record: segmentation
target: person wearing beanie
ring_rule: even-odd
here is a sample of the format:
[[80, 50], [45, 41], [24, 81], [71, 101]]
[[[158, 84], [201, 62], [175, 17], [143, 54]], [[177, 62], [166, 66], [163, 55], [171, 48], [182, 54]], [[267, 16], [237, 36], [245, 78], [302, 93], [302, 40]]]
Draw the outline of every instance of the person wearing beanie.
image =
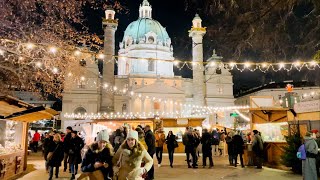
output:
[[69, 168], [70, 166], [72, 177], [71, 175], [71, 180], [75, 179], [75, 175], [77, 174], [78, 168], [78, 164], [80, 164], [82, 160], [81, 155], [81, 151], [84, 146], [84, 142], [83, 141], [77, 134], [79, 132], [75, 131], [72, 131], [71, 134], [72, 137], [70, 141], [70, 148], [68, 154], [69, 152]]
[[112, 178], [113, 174], [112, 166], [113, 167], [112, 161], [113, 155], [114, 154], [112, 146], [109, 142], [109, 135], [107, 130], [101, 130], [98, 135], [95, 142], [91, 144], [83, 159], [81, 167], [82, 172], [89, 172], [89, 176], [91, 171], [92, 172], [99, 170], [101, 171], [103, 177], [97, 178], [100, 179], [108, 179]]
[[[68, 126], [66, 129], [66, 134], [63, 140], [64, 157], [64, 172], [66, 172], [67, 168], [67, 167], [69, 156], [70, 143], [71, 139], [71, 133], [73, 130], [71, 126]], [[71, 174], [71, 169], [69, 166], [69, 171]]]
[[[141, 143], [139, 141], [138, 132], [133, 130], [128, 131], [128, 132], [126, 140], [125, 140], [116, 153], [113, 159], [114, 169], [115, 178], [119, 180], [143, 180], [143, 175], [147, 173], [151, 168], [153, 164], [153, 160]], [[142, 161], [144, 161], [144, 167], [141, 167]]]
[[316, 160], [316, 157], [318, 153], [318, 146], [315, 140], [312, 136], [313, 133], [311, 132], [307, 132], [305, 138], [304, 136], [304, 140], [306, 155], [306, 159], [304, 165], [304, 174], [303, 178], [306, 180], [317, 180]]

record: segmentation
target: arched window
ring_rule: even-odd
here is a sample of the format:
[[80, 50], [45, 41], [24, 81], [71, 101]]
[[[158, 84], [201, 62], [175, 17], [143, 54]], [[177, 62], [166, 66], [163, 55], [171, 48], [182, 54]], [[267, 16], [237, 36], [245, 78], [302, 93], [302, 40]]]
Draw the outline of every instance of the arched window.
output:
[[112, 19], [112, 14], [110, 14], [112, 13], [108, 14], [108, 19]]
[[78, 107], [74, 110], [74, 114], [85, 114], [86, 113], [86, 109], [82, 107]]

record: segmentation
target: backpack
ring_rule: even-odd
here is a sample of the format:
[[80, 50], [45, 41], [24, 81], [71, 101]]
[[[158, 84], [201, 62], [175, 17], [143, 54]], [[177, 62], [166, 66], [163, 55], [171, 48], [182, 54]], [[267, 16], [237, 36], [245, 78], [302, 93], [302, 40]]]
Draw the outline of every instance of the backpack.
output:
[[306, 160], [306, 154], [305, 145], [303, 144], [299, 147], [298, 151], [296, 155], [298, 159], [302, 160]]

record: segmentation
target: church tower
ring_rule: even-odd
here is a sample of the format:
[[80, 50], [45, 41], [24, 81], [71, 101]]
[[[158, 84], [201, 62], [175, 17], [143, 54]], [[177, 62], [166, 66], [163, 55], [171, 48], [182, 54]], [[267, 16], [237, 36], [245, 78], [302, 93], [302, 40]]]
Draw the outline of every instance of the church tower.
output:
[[203, 55], [203, 36], [204, 36], [206, 32], [206, 28], [201, 26], [202, 21], [198, 14], [196, 14], [192, 22], [193, 24], [192, 28], [189, 31], [189, 35], [192, 39], [192, 43], [193, 69], [193, 98], [195, 105], [204, 106], [205, 104], [205, 95], [204, 97], [205, 91], [204, 76]]
[[114, 111], [114, 96], [112, 92], [108, 91], [103, 88], [110, 87], [111, 87], [115, 85], [114, 71], [114, 64], [115, 60], [113, 56], [115, 55], [115, 33], [117, 29], [118, 24], [118, 20], [116, 19], [115, 18], [115, 12], [112, 8], [108, 8], [105, 12], [106, 17], [103, 21], [104, 37], [104, 54], [103, 71], [101, 91], [101, 102], [100, 111], [103, 112], [110, 112]]

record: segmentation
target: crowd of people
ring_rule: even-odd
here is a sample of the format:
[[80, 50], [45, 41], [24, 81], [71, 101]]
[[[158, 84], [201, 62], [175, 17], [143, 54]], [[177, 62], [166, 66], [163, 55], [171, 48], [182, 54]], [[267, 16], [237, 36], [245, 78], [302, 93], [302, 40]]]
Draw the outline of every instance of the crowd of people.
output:
[[[72, 127], [67, 127], [66, 132], [62, 138], [61, 133], [54, 131], [45, 134], [42, 146], [46, 169], [49, 174], [49, 180], [53, 178], [53, 174], [57, 179], [59, 175], [59, 167], [63, 166], [63, 172], [68, 170], [71, 175], [70, 180], [74, 179], [79, 169], [79, 164], [81, 164], [81, 174], [80, 179], [87, 177], [93, 177], [103, 179], [132, 180], [146, 179], [150, 180], [154, 179], [154, 167], [153, 157], [156, 156], [158, 167], [162, 166], [162, 156], [164, 147], [166, 144], [168, 152], [170, 167], [173, 169], [175, 149], [179, 146], [177, 140], [177, 136], [170, 130], [166, 136], [162, 128], [152, 131], [148, 124], [144, 127], [140, 126], [133, 128], [126, 126], [120, 127], [110, 134], [107, 130], [103, 130], [98, 133], [93, 143], [89, 145], [85, 145], [83, 139], [79, 137], [77, 131], [72, 130]], [[213, 156], [219, 156], [223, 155], [226, 147], [229, 158], [229, 165], [237, 167], [239, 163], [243, 169], [245, 167], [243, 159], [244, 149], [245, 142], [252, 143], [253, 161], [256, 168], [261, 169], [263, 160], [263, 141], [260, 132], [254, 129], [252, 133], [245, 134], [240, 131], [231, 131], [215, 129], [210, 130], [203, 128], [201, 136], [199, 130], [187, 126], [182, 137], [182, 142], [184, 146], [186, 155], [186, 160], [188, 168], [198, 168], [200, 153], [202, 150], [202, 164], [203, 168], [207, 167], [207, 158], [209, 161], [209, 168], [214, 168]], [[305, 139], [305, 148], [307, 153], [306, 157], [303, 161], [303, 167], [304, 177], [316, 172], [316, 159], [312, 159], [310, 153], [318, 152], [318, 145], [313, 143], [314, 139], [308, 133]], [[317, 154], [314, 158], [320, 158]], [[39, 135], [35, 135], [37, 140]], [[238, 164], [238, 156], [240, 160]]]

